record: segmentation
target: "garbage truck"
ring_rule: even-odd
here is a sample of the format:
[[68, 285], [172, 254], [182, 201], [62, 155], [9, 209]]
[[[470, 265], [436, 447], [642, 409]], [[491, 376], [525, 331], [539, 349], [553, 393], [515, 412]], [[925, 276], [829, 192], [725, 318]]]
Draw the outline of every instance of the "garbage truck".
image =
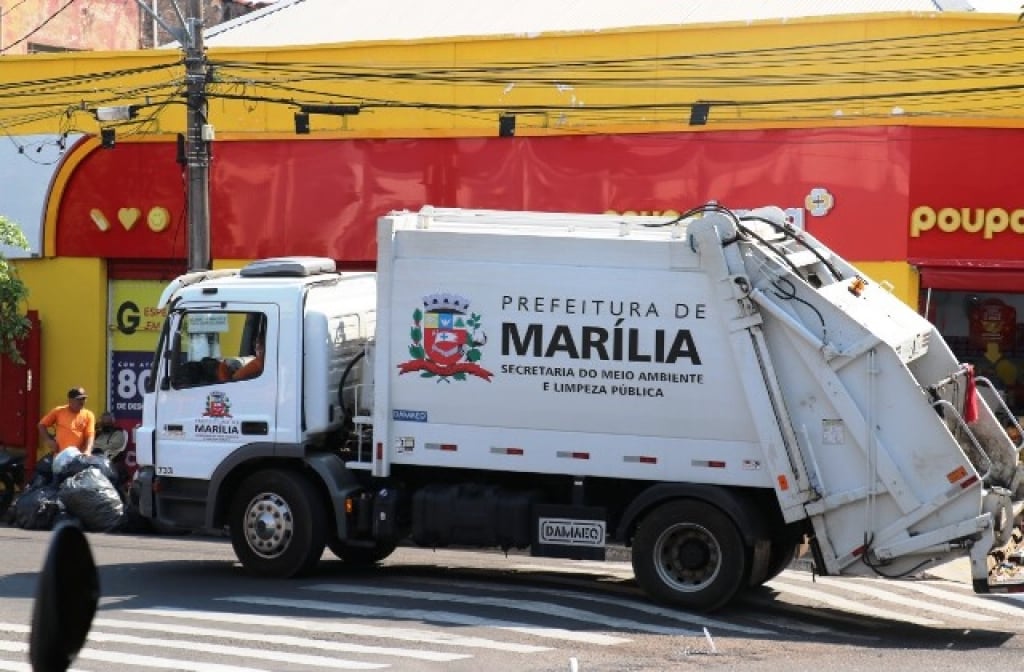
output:
[[165, 526], [228, 534], [241, 566], [259, 576], [288, 578], [312, 571], [327, 549], [345, 563], [368, 566], [401, 547], [500, 549], [537, 556], [602, 560], [609, 548], [629, 548], [637, 583], [652, 599], [690, 610], [714, 610], [781, 573], [801, 548], [818, 574], [905, 577], [962, 555], [969, 558], [975, 592], [1012, 592], [1024, 585], [1020, 559], [1022, 492], [1020, 448], [1005, 428], [1018, 425], [994, 385], [957, 359], [930, 321], [771, 206], [738, 213], [712, 202], [673, 218], [439, 208], [389, 213], [379, 219], [376, 272], [342, 272], [326, 257], [284, 257], [256, 260], [241, 268], [190, 272], [171, 281], [159, 301], [168, 311], [143, 397], [143, 421], [135, 431], [140, 512]]

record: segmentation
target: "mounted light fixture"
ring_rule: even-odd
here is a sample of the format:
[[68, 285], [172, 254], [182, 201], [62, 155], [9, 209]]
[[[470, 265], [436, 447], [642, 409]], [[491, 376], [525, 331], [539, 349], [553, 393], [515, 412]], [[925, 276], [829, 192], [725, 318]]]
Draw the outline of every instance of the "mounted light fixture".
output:
[[341, 116], [359, 115], [361, 109], [359, 105], [343, 105], [319, 104], [317, 105], [304, 105], [300, 106], [300, 110], [308, 114], [323, 114]]
[[696, 103], [691, 106], [691, 110], [689, 122], [689, 126], [702, 126], [707, 124], [710, 108], [710, 103]]
[[138, 112], [138, 106], [130, 105], [121, 106], [99, 107], [92, 109], [92, 113], [99, 122], [110, 122], [127, 121], [137, 116]]
[[341, 105], [318, 104], [314, 105], [301, 105], [299, 111], [295, 113], [294, 117], [295, 121], [295, 134], [310, 134], [310, 115], [315, 114], [339, 116], [349, 116], [358, 115], [362, 108], [358, 105]]
[[516, 129], [516, 116], [513, 114], [501, 114], [499, 117], [499, 137], [514, 137]]

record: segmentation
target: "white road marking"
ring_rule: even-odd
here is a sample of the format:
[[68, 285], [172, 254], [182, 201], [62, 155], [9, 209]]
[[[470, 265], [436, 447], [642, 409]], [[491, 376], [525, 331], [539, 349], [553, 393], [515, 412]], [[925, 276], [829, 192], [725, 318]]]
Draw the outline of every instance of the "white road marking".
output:
[[[117, 628], [122, 632], [145, 630], [174, 634], [257, 642], [264, 644], [298, 647], [303, 649], [401, 657], [440, 662], [447, 662], [472, 657], [468, 654], [461, 654], [437, 652], [398, 648], [369, 646], [302, 637], [273, 634], [262, 632], [247, 632], [235, 630], [223, 630], [163, 623], [105, 618], [96, 618], [93, 625]], [[320, 627], [317, 632], [325, 632]], [[237, 619], [229, 619], [236, 623]]]
[[634, 572], [631, 565], [624, 563], [616, 563], [626, 567], [602, 566], [606, 563], [597, 563], [592, 566], [579, 564], [567, 565], [548, 565], [536, 563], [516, 563], [509, 568], [516, 570], [537, 572], [600, 575], [605, 575], [625, 579], [634, 579]]
[[972, 592], [968, 593], [957, 591], [948, 591], [941, 588], [933, 582], [907, 581], [899, 584], [901, 588], [904, 588], [937, 598], [951, 601], [962, 606], [1011, 616], [1024, 617], [1024, 608], [1011, 604], [999, 599], [1008, 597], [1012, 598], [1016, 596], [1005, 595], [986, 597], [981, 597]]
[[[653, 615], [679, 622], [715, 630], [726, 630], [743, 634], [762, 636], [776, 634], [778, 630], [771, 630], [746, 626], [709, 618], [701, 614], [660, 606], [652, 602], [646, 602], [623, 597], [590, 594], [566, 590], [525, 586], [515, 586], [514, 593], [532, 593], [622, 607], [640, 611], [647, 615]], [[458, 581], [458, 587], [480, 591], [505, 592], [510, 589], [506, 586], [501, 586], [485, 583]], [[451, 582], [441, 580], [416, 578], [415, 583], [419, 585], [437, 585], [452, 586]]]
[[[673, 627], [658, 626], [628, 619], [617, 618], [592, 611], [582, 610], [551, 603], [514, 599], [474, 596], [461, 593], [433, 592], [391, 588], [383, 588], [378, 586], [373, 589], [374, 596], [383, 596], [417, 600], [479, 605], [546, 615], [619, 629], [674, 636], [697, 636], [703, 633], [697, 630], [685, 630]], [[362, 586], [331, 584], [320, 584], [301, 588], [305, 590], [335, 593], [365, 595], [366, 589]]]
[[800, 581], [806, 583], [816, 582], [819, 586], [830, 587], [848, 593], [856, 593], [914, 609], [931, 612], [941, 615], [966, 620], [988, 622], [999, 620], [995, 617], [966, 611], [961, 607], [954, 607], [904, 596], [894, 591], [894, 585], [890, 585], [885, 589], [874, 586], [866, 585], [865, 581], [870, 581], [870, 579], [857, 580], [853, 578], [813, 577], [810, 573], [790, 572], [780, 579]]
[[789, 593], [817, 601], [842, 610], [868, 616], [911, 623], [926, 626], [942, 625], [943, 622], [932, 619], [915, 617], [910, 615], [885, 609], [867, 606], [862, 603], [853, 601], [822, 590], [811, 588], [806, 588], [800, 585], [781, 582], [777, 579], [764, 584], [782, 593]]
[[[84, 659], [108, 660], [97, 656], [120, 656], [131, 655], [105, 651], [94, 650], [87, 646], [91, 643], [115, 643], [136, 645], [148, 649], [159, 648], [178, 649], [193, 652], [200, 652], [287, 663], [323, 667], [330, 669], [366, 670], [387, 668], [388, 664], [345, 660], [332, 657], [318, 656], [286, 651], [276, 651], [261, 649], [253, 649], [183, 640], [171, 640], [152, 637], [139, 637], [131, 635], [108, 633], [93, 630], [89, 633], [86, 646], [78, 656]], [[0, 629], [12, 632], [29, 632], [30, 627], [19, 624], [0, 624]], [[217, 665], [217, 667], [231, 670], [251, 669]], [[139, 656], [138, 658], [148, 660], [151, 656]], [[193, 669], [187, 667], [181, 669]]]
[[[142, 655], [96, 650], [87, 647], [78, 653], [78, 659], [92, 660], [123, 665], [131, 665], [140, 666], [147, 670], [158, 668], [189, 672], [272, 672], [266, 669], [209, 663], [204, 663], [146, 655]], [[27, 653], [28, 645], [23, 643], [7, 642], [0, 641], [0, 651], [16, 653]], [[17, 628], [22, 628], [26, 633], [30, 629], [26, 626], [9, 624], [0, 624], [0, 629], [5, 629], [13, 631]]]
[[263, 615], [188, 610], [170, 607], [156, 607], [152, 608], [127, 610], [130, 612], [153, 616], [255, 625], [264, 625], [277, 629], [290, 629], [311, 632], [332, 632], [364, 637], [387, 638], [436, 645], [495, 650], [519, 653], [533, 653], [549, 651], [550, 647], [502, 642], [484, 638], [463, 636], [420, 629], [376, 626], [354, 623], [336, 623]]
[[235, 596], [237, 597], [217, 598], [232, 602], [349, 614], [355, 616], [421, 620], [426, 622], [445, 623], [476, 627], [489, 627], [538, 637], [607, 646], [625, 643], [632, 640], [598, 633], [576, 632], [560, 628], [536, 627], [518, 622], [480, 617], [447, 611], [381, 607], [366, 604], [271, 598], [259, 596]]

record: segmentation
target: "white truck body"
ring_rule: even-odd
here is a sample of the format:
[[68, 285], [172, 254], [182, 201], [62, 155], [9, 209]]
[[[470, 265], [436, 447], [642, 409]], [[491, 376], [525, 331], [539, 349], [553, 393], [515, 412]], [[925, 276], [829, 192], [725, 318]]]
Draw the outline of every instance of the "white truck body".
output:
[[[195, 528], [228, 527], [241, 562], [259, 574], [290, 575], [310, 569], [327, 545], [346, 562], [373, 562], [407, 539], [424, 546], [529, 547], [533, 554], [599, 558], [608, 542], [632, 546], [638, 581], [653, 597], [689, 608], [716, 609], [745, 587], [763, 584], [787, 565], [798, 543], [807, 538], [819, 573], [903, 576], [969, 552], [976, 591], [1016, 590], [1018, 574], [1004, 562], [1016, 552], [1021, 505], [1019, 453], [997, 417], [1000, 399], [958, 362], [930, 323], [809, 235], [790, 228], [778, 208], [753, 211], [742, 220], [715, 205], [682, 219], [438, 209], [389, 214], [379, 221], [377, 274], [336, 274], [330, 261], [306, 258], [265, 260], [237, 272], [196, 273], [179, 279], [165, 293], [169, 314], [137, 438], [142, 511], [168, 524]], [[262, 376], [249, 380], [201, 380], [181, 375], [186, 361], [217, 353], [234, 329], [266, 335], [267, 353]]]

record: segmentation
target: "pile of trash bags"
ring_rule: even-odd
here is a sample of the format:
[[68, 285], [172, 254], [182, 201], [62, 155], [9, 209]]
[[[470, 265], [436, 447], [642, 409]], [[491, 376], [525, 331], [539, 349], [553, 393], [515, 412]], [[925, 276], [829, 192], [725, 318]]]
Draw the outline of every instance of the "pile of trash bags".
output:
[[112, 531], [119, 527], [125, 512], [124, 503], [116, 485], [119, 479], [108, 458], [99, 455], [85, 456], [76, 448], [67, 448], [56, 455], [45, 458], [37, 463], [33, 480], [17, 499], [8, 514], [12, 519], [8, 522], [24, 529], [49, 530], [66, 517], [76, 518], [87, 531]]

